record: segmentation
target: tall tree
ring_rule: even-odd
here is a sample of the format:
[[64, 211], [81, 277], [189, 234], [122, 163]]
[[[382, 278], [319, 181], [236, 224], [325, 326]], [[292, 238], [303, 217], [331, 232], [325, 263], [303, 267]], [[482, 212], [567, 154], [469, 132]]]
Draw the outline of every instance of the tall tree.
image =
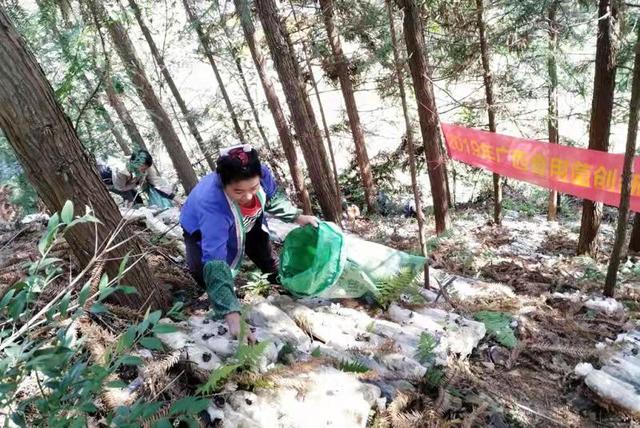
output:
[[640, 213], [636, 213], [634, 217], [633, 227], [631, 232], [629, 246], [629, 250], [635, 252], [640, 252]]
[[[599, 0], [597, 41], [594, 80], [594, 85], [589, 132], [589, 150], [608, 151], [610, 128], [613, 108], [618, 44], [616, 39], [619, 28], [619, 9], [618, 0]], [[586, 253], [595, 254], [597, 247], [597, 235], [600, 225], [602, 213], [602, 203], [592, 201], [584, 199], [583, 203], [581, 225], [577, 253], [582, 254]]]
[[[51, 211], [61, 211], [66, 200], [72, 200], [76, 207], [93, 206], [96, 215], [103, 224], [97, 227], [98, 238], [102, 241], [116, 228], [121, 218], [118, 208], [101, 181], [94, 165], [94, 159], [82, 146], [72, 125], [55, 98], [54, 92], [39, 65], [0, 6], [0, 63], [0, 125], [39, 196]], [[121, 303], [140, 308], [148, 301], [151, 306], [164, 308], [169, 302], [167, 294], [155, 285], [150, 271], [145, 261], [141, 260], [126, 274], [125, 281], [137, 288], [139, 294], [128, 294], [115, 296]], [[81, 264], [88, 264], [94, 253], [94, 226], [87, 224], [78, 224], [65, 235], [71, 249]], [[106, 266], [111, 275], [117, 275], [119, 262], [127, 253], [140, 254], [141, 250], [136, 240], [132, 239], [114, 250], [109, 256], [113, 260]], [[130, 236], [131, 231], [124, 229], [125, 236]]]
[[376, 193], [374, 181], [363, 132], [349, 71], [348, 61], [343, 51], [339, 35], [334, 23], [334, 9], [332, 0], [320, 0], [320, 6], [326, 30], [331, 48], [332, 54], [345, 104], [351, 130], [354, 141], [356, 157], [364, 190], [366, 204], [369, 212], [374, 212], [376, 207]]
[[105, 90], [109, 103], [116, 113], [123, 125], [132, 143], [134, 148], [141, 148], [147, 150], [146, 144], [137, 126], [125, 104], [122, 100], [118, 89], [111, 76], [107, 76], [105, 84]]
[[147, 111], [158, 132], [171, 159], [186, 194], [190, 192], [197, 183], [197, 177], [194, 170], [166, 111], [154, 91], [148, 79], [143, 66], [138, 57], [126, 30], [120, 21], [111, 18], [101, 2], [94, 0], [84, 0], [89, 7], [97, 22], [106, 27], [114, 46], [124, 65], [126, 72], [133, 83], [140, 99]]
[[444, 166], [447, 160], [443, 157], [440, 147], [439, 119], [431, 79], [431, 72], [426, 53], [424, 43], [422, 23], [419, 9], [415, 0], [395, 0], [404, 13], [403, 27], [415, 95], [417, 101], [419, 118], [427, 162], [427, 166], [433, 201], [437, 235], [442, 233], [448, 228], [448, 205], [446, 187], [446, 180]]
[[335, 222], [340, 222], [340, 202], [337, 194], [337, 190], [331, 180], [332, 175], [318, 126], [310, 106], [307, 93], [304, 89], [302, 78], [289, 49], [286, 39], [286, 30], [278, 15], [275, 0], [256, 0], [255, 5], [262, 24], [274, 64], [282, 84], [294, 125], [308, 168], [311, 180], [326, 219]]
[[640, 26], [636, 27], [637, 35], [635, 50], [635, 59], [634, 63], [631, 96], [629, 107], [629, 119], [625, 153], [623, 169], [620, 202], [618, 214], [616, 234], [612, 251], [610, 258], [605, 284], [604, 295], [613, 298], [622, 249], [626, 239], [626, 233], [629, 217], [629, 211], [633, 165], [636, 149], [640, 103]]
[[148, 44], [153, 57], [170, 89], [187, 124], [189, 131], [196, 141], [198, 146], [203, 154], [211, 170], [214, 171], [216, 167], [210, 148], [206, 146], [196, 124], [192, 113], [187, 106], [164, 60], [163, 56], [160, 52], [145, 22], [140, 9], [135, 0], [127, 0], [131, 8], [145, 38]]
[[[60, 46], [65, 62], [70, 63], [77, 54], [71, 50], [68, 41], [59, 30], [55, 17], [55, 9], [47, 9], [41, 0], [35, 0], [41, 14], [45, 19], [51, 33], [57, 40]], [[131, 153], [130, 149], [119, 130], [113, 121], [109, 113], [98, 99], [95, 98], [89, 101], [95, 112], [107, 125], [113, 135], [116, 142], [124, 154], [128, 157]], [[71, 28], [71, 12], [70, 5], [66, 0], [56, 2], [61, 12], [64, 24], [64, 28], [68, 30]], [[79, 78], [90, 96], [95, 91], [89, 79], [83, 71], [79, 71]]]
[[[390, 0], [385, 0], [389, 21], [396, 75], [403, 112], [406, 132], [406, 139], [408, 150], [412, 189], [414, 196], [415, 207], [418, 226], [419, 240], [422, 254], [426, 257], [427, 253], [424, 228], [424, 213], [422, 209], [422, 203], [417, 178], [417, 172], [415, 156], [415, 150], [412, 127], [405, 90], [402, 62], [400, 58], [400, 51], [397, 40], [392, 5]], [[425, 279], [428, 280], [428, 274]]]
[[234, 0], [236, 14], [239, 16], [245, 39], [248, 46], [267, 100], [267, 103], [273, 117], [275, 124], [292, 177], [295, 190], [306, 214], [311, 214], [312, 210], [310, 198], [304, 180], [304, 176], [298, 162], [297, 155], [293, 140], [288, 125], [273, 84], [266, 71], [265, 59], [255, 34], [255, 30], [247, 0]]
[[[318, 106], [325, 137], [329, 151], [336, 191], [339, 199], [342, 200], [342, 194], [339, 182], [339, 178], [333, 145], [327, 120], [314, 72], [311, 64], [309, 48], [304, 37], [301, 37], [302, 55], [307, 68], [308, 80], [310, 80]], [[297, 14], [292, 0], [289, 0], [289, 3], [297, 30], [302, 32], [301, 24]], [[293, 57], [295, 58], [295, 50], [289, 33], [285, 34], [288, 47]], [[298, 73], [302, 73], [300, 69], [297, 60], [294, 64]], [[312, 107], [309, 103], [308, 109], [314, 116]], [[305, 101], [309, 101], [308, 96]]]
[[[476, 23], [478, 30], [480, 42], [481, 59], [483, 70], [483, 76], [487, 108], [489, 132], [496, 133], [495, 109], [492, 76], [489, 51], [486, 34], [486, 26], [484, 18], [484, 0], [476, 0]], [[502, 186], [499, 175], [493, 172], [492, 176], [493, 180], [494, 198], [494, 224], [501, 224]]]
[[183, 4], [190, 24], [195, 30], [204, 52], [212, 68], [226, 106], [231, 118], [235, 132], [238, 138], [243, 144], [247, 142], [234, 108], [226, 89], [225, 84], [220, 73], [213, 54], [212, 44], [208, 35], [204, 30], [195, 9], [190, 0], [183, 0]]
[[[548, 97], [548, 134], [550, 143], [555, 144], [559, 144], [559, 138], [558, 99], [558, 76], [556, 56], [557, 55], [559, 26], [558, 21], [556, 16], [559, 4], [559, 0], [554, 0], [549, 3], [547, 11], [548, 25], [548, 42], [547, 65], [549, 78]], [[548, 220], [553, 221], [557, 219], [558, 200], [559, 196], [557, 191], [551, 190], [549, 194], [548, 209]]]

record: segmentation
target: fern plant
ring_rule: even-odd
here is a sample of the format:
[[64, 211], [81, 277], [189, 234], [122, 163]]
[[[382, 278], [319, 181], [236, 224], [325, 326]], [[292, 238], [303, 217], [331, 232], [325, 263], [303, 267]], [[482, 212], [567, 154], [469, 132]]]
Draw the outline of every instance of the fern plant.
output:
[[416, 357], [420, 363], [425, 364], [432, 362], [435, 356], [434, 351], [437, 345], [437, 342], [434, 336], [426, 332], [422, 332], [419, 340], [416, 352]]
[[241, 289], [245, 290], [247, 293], [258, 296], [268, 296], [271, 289], [271, 285], [267, 278], [268, 278], [269, 274], [265, 274], [256, 272], [250, 272], [248, 275], [249, 279], [246, 284], [241, 287]]
[[345, 372], [356, 373], [365, 373], [371, 370], [369, 368], [359, 361], [355, 360], [351, 361], [345, 360], [341, 360], [336, 363], [335, 366], [338, 370]]
[[206, 383], [200, 386], [197, 390], [198, 393], [208, 395], [212, 394], [218, 391], [229, 377], [237, 371], [243, 369], [247, 369], [252, 370], [257, 366], [269, 343], [267, 340], [254, 345], [248, 344], [246, 342], [248, 326], [243, 317], [241, 321], [239, 337], [238, 336], [239, 344], [234, 356], [228, 359], [225, 364], [212, 371]]
[[395, 275], [380, 281], [376, 284], [378, 291], [376, 298], [377, 302], [383, 307], [387, 307], [392, 303], [398, 301], [404, 296], [408, 297], [412, 303], [423, 303], [424, 299], [419, 291], [421, 286], [416, 279], [415, 271], [409, 267], [405, 267]]

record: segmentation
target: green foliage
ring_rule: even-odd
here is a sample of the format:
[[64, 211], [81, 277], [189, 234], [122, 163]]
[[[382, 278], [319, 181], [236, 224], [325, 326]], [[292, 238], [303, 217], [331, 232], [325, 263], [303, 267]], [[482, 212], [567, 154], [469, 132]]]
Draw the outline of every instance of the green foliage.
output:
[[445, 378], [445, 374], [444, 370], [440, 368], [435, 367], [430, 369], [429, 369], [425, 375], [425, 382], [428, 387], [432, 388], [436, 388], [440, 386], [443, 382]]
[[419, 291], [421, 286], [416, 278], [416, 274], [413, 269], [406, 267], [400, 270], [397, 274], [384, 280], [377, 282], [376, 285], [378, 292], [376, 299], [379, 304], [384, 307], [388, 307], [392, 303], [400, 300], [401, 297], [406, 296], [413, 302], [420, 303], [425, 301]]
[[426, 332], [422, 332], [419, 340], [416, 352], [416, 357], [420, 363], [425, 364], [432, 362], [435, 356], [434, 351], [437, 345], [437, 342], [434, 336]]
[[371, 370], [361, 362], [357, 361], [347, 361], [344, 360], [336, 362], [335, 367], [340, 370], [344, 372], [355, 373], [365, 373]]
[[[93, 314], [101, 314], [107, 311], [101, 302], [115, 291], [132, 292], [132, 287], [118, 286], [120, 277], [110, 279], [104, 274], [99, 282], [98, 291], [92, 296], [90, 283], [78, 288], [82, 276], [63, 279], [61, 260], [49, 257], [50, 251], [76, 223], [99, 221], [88, 210], [84, 216], [75, 217], [73, 203], [67, 202], [61, 212], [51, 216], [47, 229], [38, 246], [42, 257], [29, 265], [26, 279], [9, 289], [0, 302], [0, 401], [8, 418], [17, 426], [82, 427], [89, 425], [88, 415], [95, 415], [98, 410], [94, 404], [107, 387], [114, 388], [127, 387], [117, 376], [121, 366], [136, 366], [142, 364], [142, 360], [131, 353], [140, 345], [155, 349], [162, 347], [154, 334], [168, 331], [168, 326], [158, 323], [163, 314], [159, 311], [148, 311], [140, 323], [130, 325], [113, 346], [109, 346], [103, 354], [90, 359], [89, 337], [79, 340], [76, 331], [78, 321], [89, 318], [84, 306], [89, 298], [96, 299], [90, 310]], [[122, 427], [138, 427], [151, 418], [166, 404], [161, 401], [139, 400], [128, 406], [116, 408], [113, 412], [101, 413], [106, 425]], [[192, 416], [202, 409], [206, 400], [194, 397], [186, 397], [171, 406], [170, 417], [190, 423], [195, 422]], [[38, 296], [53, 289], [53, 294], [44, 302], [40, 302]], [[106, 256], [99, 253], [98, 258]]]
[[516, 347], [518, 343], [518, 341], [511, 326], [512, 318], [509, 314], [500, 312], [486, 311], [481, 311], [474, 315], [475, 319], [481, 322], [483, 322], [489, 335], [493, 337], [497, 342], [506, 347], [512, 349]]
[[227, 379], [238, 370], [246, 369], [251, 370], [255, 369], [266, 348], [269, 344], [268, 340], [254, 345], [246, 343], [248, 325], [242, 318], [240, 331], [238, 339], [239, 344], [234, 356], [230, 357], [223, 365], [212, 371], [207, 382], [199, 387], [197, 392], [201, 394], [212, 394], [218, 391]]
[[261, 296], [268, 296], [271, 289], [271, 285], [267, 278], [268, 278], [269, 274], [264, 274], [257, 271], [253, 271], [248, 274], [248, 282], [240, 288], [252, 295]]

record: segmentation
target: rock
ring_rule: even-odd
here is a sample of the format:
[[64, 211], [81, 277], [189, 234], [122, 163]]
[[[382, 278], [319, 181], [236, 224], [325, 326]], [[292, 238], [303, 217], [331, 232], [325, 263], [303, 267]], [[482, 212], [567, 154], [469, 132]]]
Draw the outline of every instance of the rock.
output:
[[37, 222], [46, 223], [48, 222], [49, 218], [50, 218], [48, 214], [44, 213], [33, 213], [35, 214], [30, 214], [25, 216], [21, 221], [21, 224], [25, 225], [28, 224]]
[[585, 377], [594, 370], [594, 367], [589, 363], [578, 363], [575, 368], [574, 371], [576, 375], [577, 376], [582, 378]]
[[353, 374], [342, 372], [332, 367], [321, 366], [308, 373], [301, 373], [288, 380], [287, 385], [295, 384], [296, 388], [289, 386], [282, 386], [276, 389], [258, 389], [254, 392], [238, 391], [232, 393], [223, 409], [224, 414], [223, 427], [277, 427], [281, 428], [308, 427], [366, 427], [369, 412], [378, 405], [381, 392], [377, 386], [360, 382]]
[[503, 284], [491, 283], [464, 278], [456, 277], [448, 288], [449, 294], [453, 297], [461, 301], [473, 300], [485, 298], [496, 298], [500, 297], [511, 298], [515, 298], [515, 294], [511, 288]]
[[594, 370], [586, 377], [585, 382], [588, 387], [601, 398], [624, 409], [635, 415], [640, 415], [640, 396], [631, 385], [601, 370]]
[[599, 370], [587, 363], [580, 363], [575, 368], [575, 373], [579, 376], [585, 378], [585, 384], [604, 401], [617, 406], [634, 415], [640, 415], [640, 330], [636, 330], [620, 335], [612, 347], [613, 353], [605, 353], [602, 368]]
[[625, 309], [623, 304], [612, 298], [594, 297], [585, 302], [584, 305], [587, 308], [599, 312], [604, 313], [611, 316], [624, 313]]
[[249, 314], [249, 321], [252, 325], [263, 328], [268, 331], [273, 335], [277, 336], [284, 342], [288, 342], [298, 350], [309, 354], [311, 341], [308, 335], [298, 327], [294, 321], [284, 312], [274, 305], [268, 302], [263, 302], [254, 306]]
[[486, 329], [483, 323], [466, 319], [455, 314], [438, 309], [423, 308], [414, 312], [392, 304], [388, 311], [389, 317], [394, 321], [404, 326], [414, 326], [429, 333], [440, 341], [434, 351], [440, 360], [446, 361], [448, 354], [454, 354], [464, 359], [471, 353], [486, 333]]

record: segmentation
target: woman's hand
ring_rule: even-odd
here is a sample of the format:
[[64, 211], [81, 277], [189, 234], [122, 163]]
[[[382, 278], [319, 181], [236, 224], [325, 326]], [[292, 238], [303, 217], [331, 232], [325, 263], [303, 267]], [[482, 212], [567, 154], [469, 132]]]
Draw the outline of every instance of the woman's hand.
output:
[[[240, 333], [240, 322], [241, 320], [239, 312], [234, 312], [226, 315], [225, 318], [229, 331], [233, 337], [238, 338]], [[247, 335], [246, 339], [250, 345], [256, 343], [256, 339], [247, 326]]]
[[314, 227], [318, 227], [318, 219], [314, 216], [304, 215], [300, 215], [295, 221], [295, 223], [301, 226], [304, 226], [308, 224], [312, 225]]

